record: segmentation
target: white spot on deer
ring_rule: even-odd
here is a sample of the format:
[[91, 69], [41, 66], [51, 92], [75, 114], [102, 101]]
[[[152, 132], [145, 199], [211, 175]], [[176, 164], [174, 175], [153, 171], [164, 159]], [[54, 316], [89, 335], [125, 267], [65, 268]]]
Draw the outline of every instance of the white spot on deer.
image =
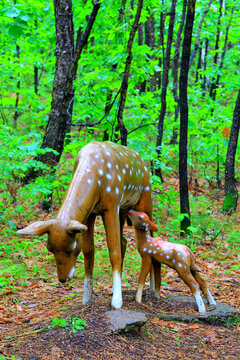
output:
[[152, 250], [149, 250], [148, 252], [149, 254], [152, 253]]
[[144, 169], [147, 173], [148, 171], [148, 170], [146, 166], [144, 166]]
[[123, 167], [122, 171], [125, 176], [126, 173], [126, 169], [124, 168]]
[[151, 248], [153, 245], [151, 242], [150, 244]]
[[98, 172], [100, 176], [101, 174], [101, 177], [104, 173], [102, 169], [99, 169]]
[[107, 192], [111, 192], [111, 187], [109, 186], [107, 186], [106, 189]]
[[120, 194], [119, 193], [119, 188], [117, 186], [115, 190], [116, 195]]
[[108, 150], [106, 153], [107, 156], [110, 156], [111, 154]]
[[158, 252], [155, 250], [154, 249], [153, 254], [156, 254]]
[[172, 263], [175, 263], [177, 261], [174, 259], [173, 258]]
[[166, 259], [170, 259], [170, 256], [168, 255], [166, 255]]
[[132, 176], [132, 169], [130, 169], [130, 176]]
[[75, 242], [72, 244], [73, 251], [76, 249], [77, 245], [77, 241], [73, 241]]
[[112, 167], [112, 164], [109, 162], [108, 161], [107, 166], [109, 169]]
[[101, 180], [98, 180], [98, 185], [101, 186]]
[[119, 167], [117, 163], [116, 165], [116, 169], [119, 170]]
[[124, 165], [127, 167], [125, 168], [129, 168], [129, 165], [128, 164]]
[[112, 175], [108, 173], [107, 174], [106, 176], [109, 181], [112, 177]]
[[178, 264], [179, 269], [180, 268], [182, 267], [182, 263], [180, 261]]
[[99, 159], [100, 155], [99, 154], [95, 154], [95, 158], [98, 159]]
[[119, 182], [121, 182], [121, 180], [122, 180], [120, 175], [119, 174], [117, 175], [118, 177]]
[[149, 185], [148, 187], [147, 185], [145, 188], [145, 191], [149, 191], [150, 189]]
[[92, 183], [92, 179], [88, 179], [87, 181], [90, 185]]
[[87, 167], [86, 172], [90, 173], [88, 172], [90, 172], [92, 171], [88, 168]]
[[121, 204], [124, 196], [124, 195], [123, 193], [120, 201]]
[[124, 187], [124, 192], [126, 190], [127, 186], [125, 184]]
[[106, 161], [102, 158], [101, 161], [103, 163]]
[[145, 253], [147, 250], [146, 246], [143, 250]]

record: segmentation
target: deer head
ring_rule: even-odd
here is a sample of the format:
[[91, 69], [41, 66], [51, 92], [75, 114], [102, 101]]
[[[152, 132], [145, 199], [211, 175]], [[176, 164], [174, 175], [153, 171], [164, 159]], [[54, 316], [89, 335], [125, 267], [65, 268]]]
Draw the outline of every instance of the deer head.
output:
[[76, 235], [84, 232], [87, 230], [87, 226], [84, 225], [77, 221], [72, 220], [65, 222], [61, 219], [56, 219], [52, 220], [44, 221], [39, 221], [35, 222], [23, 229], [18, 231], [17, 234], [28, 235], [38, 235], [40, 236], [46, 233], [48, 234], [47, 248], [52, 254], [53, 252], [56, 262], [59, 281], [63, 283], [69, 280], [73, 277], [75, 270], [75, 265], [77, 257], [80, 251], [77, 240]]
[[149, 230], [153, 232], [157, 232], [158, 230], [157, 226], [151, 221], [146, 213], [134, 211], [135, 210], [129, 210], [128, 213], [128, 215], [132, 222], [136, 230], [137, 229], [145, 232]]

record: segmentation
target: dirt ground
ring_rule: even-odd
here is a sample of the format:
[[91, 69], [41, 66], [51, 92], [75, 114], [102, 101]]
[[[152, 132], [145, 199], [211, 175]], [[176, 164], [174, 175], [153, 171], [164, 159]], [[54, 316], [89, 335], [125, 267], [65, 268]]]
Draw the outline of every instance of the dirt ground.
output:
[[[0, 359], [35, 360], [55, 360], [59, 359], [70, 360], [102, 360], [117, 359], [140, 360], [144, 359], [185, 360], [221, 359], [240, 360], [240, 324], [231, 327], [210, 325], [205, 323], [188, 323], [160, 320], [158, 315], [165, 313], [190, 314], [197, 314], [197, 308], [195, 302], [183, 303], [167, 300], [168, 296], [182, 295], [192, 297], [188, 288], [177, 275], [175, 271], [169, 268], [164, 269], [163, 283], [161, 290], [161, 299], [154, 298], [147, 285], [144, 291], [142, 305], [136, 304], [135, 299], [138, 279], [130, 275], [128, 283], [122, 281], [123, 295], [123, 309], [144, 312], [148, 321], [138, 332], [127, 334], [113, 334], [108, 327], [105, 312], [111, 310], [111, 275], [106, 279], [94, 284], [94, 303], [87, 306], [82, 305], [83, 280], [74, 286], [69, 283], [56, 285], [56, 276], [54, 268], [49, 268], [49, 279], [30, 279], [18, 292], [6, 291], [0, 294]], [[230, 254], [223, 246], [220, 258], [215, 252], [207, 257], [200, 254], [211, 253], [211, 248], [206, 243], [205, 246], [199, 245], [197, 249], [200, 260], [199, 264], [208, 280], [209, 287], [216, 301], [232, 306], [240, 311], [240, 268], [233, 269], [233, 265], [239, 264], [240, 256], [236, 254]], [[51, 327], [52, 319], [57, 317], [60, 319], [79, 318], [86, 321], [87, 325], [83, 330], [73, 333], [70, 329]], [[134, 246], [133, 234], [127, 230], [126, 237], [131, 240], [128, 244], [130, 248]]]
[[[108, 329], [105, 314], [110, 309], [111, 295], [110, 291], [99, 291], [95, 292], [93, 305], [81, 306], [82, 286], [76, 297], [68, 296], [72, 294], [70, 286], [60, 286], [52, 290], [44, 281], [40, 280], [30, 286], [35, 287], [34, 294], [30, 295], [27, 290], [17, 294], [6, 294], [5, 298], [11, 295], [11, 301], [18, 296], [18, 308], [19, 316], [14, 318], [8, 317], [9, 322], [5, 316], [5, 323], [1, 323], [0, 334], [1, 341], [0, 354], [9, 359], [14, 355], [16, 359], [36, 360], [45, 359], [84, 360], [97, 359], [101, 360], [114, 359], [120, 360], [125, 359], [172, 359], [176, 360], [185, 359], [222, 359], [235, 360], [239, 359], [240, 349], [240, 329], [239, 325], [230, 328], [198, 323], [191, 324], [159, 320], [157, 315], [161, 313], [196, 313], [196, 305], [192, 303], [181, 304], [177, 302], [172, 302], [166, 299], [166, 295], [190, 295], [188, 289], [178, 280], [173, 282], [169, 288], [163, 288], [163, 297], [159, 300], [154, 298], [149, 289], [144, 290], [143, 305], [135, 304], [135, 290], [123, 290], [123, 308], [145, 312], [148, 322], [137, 332], [129, 334], [114, 334]], [[51, 328], [46, 331], [38, 331], [51, 323], [52, 318], [57, 316], [66, 319], [76, 317], [86, 320], [87, 326], [82, 330], [74, 333], [64, 328]], [[227, 294], [236, 287], [237, 277], [230, 279], [222, 279], [222, 286]], [[216, 288], [212, 291], [217, 301], [219, 297], [225, 298], [224, 291], [218, 296]], [[25, 317], [22, 307], [28, 307], [28, 312]], [[46, 301], [43, 303], [41, 299], [44, 291]], [[55, 299], [65, 300], [59, 302]]]

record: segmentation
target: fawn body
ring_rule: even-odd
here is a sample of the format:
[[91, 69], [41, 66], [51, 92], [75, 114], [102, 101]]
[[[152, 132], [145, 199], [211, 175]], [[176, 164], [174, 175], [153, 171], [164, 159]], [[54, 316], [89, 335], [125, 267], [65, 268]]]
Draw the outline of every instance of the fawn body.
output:
[[[136, 243], [137, 248], [142, 258], [142, 263], [141, 270], [136, 298], [137, 302], [141, 303], [143, 289], [146, 277], [150, 270], [151, 266], [157, 262], [159, 264], [163, 263], [176, 270], [179, 275], [186, 284], [187, 284], [196, 300], [199, 312], [205, 312], [205, 307], [200, 292], [200, 288], [211, 306], [216, 304], [209, 290], [206, 282], [200, 274], [200, 270], [196, 265], [194, 256], [191, 250], [187, 246], [164, 241], [159, 238], [154, 238], [150, 236], [150, 231], [157, 231], [156, 225], [152, 223], [148, 216], [144, 213], [131, 210], [127, 213], [132, 222], [135, 229]], [[160, 297], [161, 276], [160, 271], [154, 271], [155, 283], [155, 296]]]

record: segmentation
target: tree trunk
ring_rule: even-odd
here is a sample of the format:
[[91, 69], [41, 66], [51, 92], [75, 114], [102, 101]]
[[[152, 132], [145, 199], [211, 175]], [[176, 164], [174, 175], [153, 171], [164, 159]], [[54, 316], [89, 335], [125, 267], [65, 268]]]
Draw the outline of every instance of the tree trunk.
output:
[[[145, 44], [149, 46], [151, 49], [152, 51], [155, 47], [155, 33], [154, 24], [155, 26], [154, 16], [155, 15], [151, 14], [148, 19], [145, 23]], [[154, 73], [150, 78], [149, 83], [150, 81], [150, 91], [153, 92], [156, 90], [156, 72], [154, 72]], [[150, 57], [151, 59], [156, 58], [154, 55]]]
[[49, 148], [55, 150], [57, 153], [50, 151], [38, 156], [38, 160], [46, 164], [53, 166], [57, 165], [61, 156], [63, 150], [64, 140], [68, 125], [71, 121], [73, 100], [74, 96], [73, 83], [72, 78], [67, 87], [69, 68], [74, 55], [74, 32], [72, 6], [72, 0], [54, 0], [54, 1], [56, 35], [56, 67], [53, 88], [51, 109], [47, 126], [42, 145], [41, 148]]
[[[163, 75], [162, 80], [161, 103], [161, 109], [158, 123], [158, 127], [157, 144], [156, 142], [157, 150], [157, 154], [159, 162], [160, 162], [161, 158], [162, 149], [163, 128], [164, 124], [164, 119], [166, 111], [166, 95], [168, 83], [168, 75], [170, 63], [171, 48], [172, 44], [174, 24], [175, 18], [175, 12], [176, 4], [177, 0], [172, 0], [171, 11], [169, 23], [168, 36], [167, 44], [166, 55], [164, 59]], [[163, 183], [163, 179], [161, 169], [159, 165], [155, 172], [156, 175], [160, 177], [160, 178]]]
[[[18, 89], [16, 93], [15, 110], [13, 120], [13, 124], [15, 130], [17, 127], [17, 120], [19, 116], [18, 106], [19, 100], [20, 81], [18, 78], [17, 85], [17, 89]], [[17, 61], [19, 62], [20, 53], [20, 49], [19, 45], [16, 45], [16, 55], [18, 60]], [[19, 73], [17, 75], [19, 78]]]
[[231, 129], [227, 152], [225, 168], [225, 198], [224, 203], [222, 208], [222, 212], [230, 214], [235, 211], [237, 207], [238, 195], [237, 186], [236, 188], [235, 171], [234, 167], [235, 161], [235, 156], [237, 147], [239, 131], [240, 123], [240, 90], [239, 90], [236, 102]]
[[[56, 67], [53, 88], [51, 109], [47, 126], [41, 148], [50, 148], [56, 152], [50, 150], [45, 153], [38, 156], [37, 160], [49, 165], [53, 168], [59, 161], [63, 150], [65, 135], [71, 124], [74, 95], [73, 82], [76, 76], [78, 63], [82, 51], [88, 39], [100, 5], [99, 1], [94, 2], [93, 10], [89, 18], [87, 26], [82, 36], [79, 36], [81, 29], [79, 27], [76, 44], [76, 48], [74, 52], [74, 32], [72, 6], [72, 0], [54, 0], [56, 36]], [[25, 181], [29, 181], [40, 174], [33, 170], [27, 176]]]
[[[223, 0], [220, 0], [219, 16], [218, 17], [217, 31], [215, 47], [215, 53], [213, 61], [213, 66], [216, 67], [218, 66], [219, 52], [218, 53], [219, 47], [220, 36], [221, 28], [221, 20], [222, 14]], [[210, 92], [209, 94], [213, 101], [215, 101], [216, 96], [217, 80], [216, 78], [213, 78], [211, 82], [210, 88]], [[212, 111], [213, 113], [213, 109], [212, 107]]]
[[[178, 86], [178, 69], [179, 65], [180, 47], [181, 40], [183, 27], [184, 25], [186, 10], [187, 4], [187, 0], [183, 0], [183, 8], [182, 13], [181, 20], [175, 44], [175, 50], [173, 62], [173, 71], [172, 69], [173, 75], [173, 93], [174, 99], [177, 105], [176, 104], [175, 111], [175, 116], [174, 121], [176, 124], [178, 117], [179, 111], [179, 107]], [[177, 138], [178, 134], [177, 129], [175, 126], [173, 129], [173, 133], [172, 138], [170, 142], [170, 144], [177, 144]]]
[[125, 69], [122, 82], [119, 107], [117, 116], [118, 124], [117, 128], [120, 130], [121, 138], [121, 144], [126, 146], [127, 144], [127, 130], [124, 125], [123, 120], [123, 115], [126, 99], [128, 86], [128, 82], [130, 70], [132, 59], [132, 48], [133, 42], [138, 26], [142, 8], [143, 2], [143, 0], [139, 0], [138, 2], [136, 16], [130, 33], [128, 42], [127, 47], [127, 54], [128, 54], [125, 65]]
[[195, 4], [196, 0], [189, 0], [186, 20], [185, 27], [183, 44], [182, 57], [182, 62], [181, 66], [179, 86], [180, 94], [179, 102], [180, 106], [180, 130], [179, 153], [179, 174], [180, 196], [180, 214], [187, 214], [181, 222], [181, 235], [185, 235], [188, 231], [187, 228], [191, 225], [190, 218], [190, 213], [189, 198], [188, 189], [187, 166], [187, 153], [188, 131], [188, 104], [187, 91], [188, 79], [189, 65], [191, 49], [192, 34], [195, 12]]

